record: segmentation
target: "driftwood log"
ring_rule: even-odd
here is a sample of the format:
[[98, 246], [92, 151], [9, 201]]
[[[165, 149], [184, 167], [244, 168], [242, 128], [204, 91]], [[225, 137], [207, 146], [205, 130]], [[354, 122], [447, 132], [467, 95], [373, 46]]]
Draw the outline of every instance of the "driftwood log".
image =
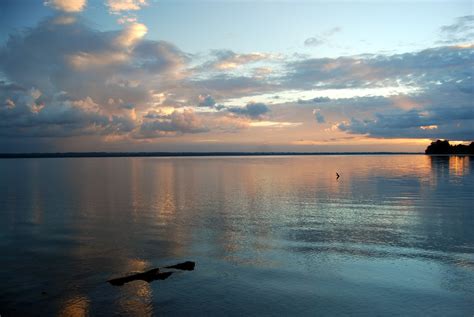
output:
[[195, 264], [196, 263], [191, 261], [187, 261], [185, 262], [170, 266], [166, 266], [165, 268], [172, 269], [185, 270], [190, 271], [194, 270]]
[[[115, 286], [121, 286], [126, 283], [131, 282], [136, 280], [140, 280], [145, 281], [149, 283], [155, 280], [166, 280], [169, 276], [173, 274], [173, 271], [160, 272], [160, 268], [155, 268], [148, 271], [127, 276], [108, 280], [109, 283]], [[189, 261], [184, 262], [175, 265], [169, 266], [163, 267], [167, 269], [185, 270], [190, 271], [194, 270], [195, 262]]]

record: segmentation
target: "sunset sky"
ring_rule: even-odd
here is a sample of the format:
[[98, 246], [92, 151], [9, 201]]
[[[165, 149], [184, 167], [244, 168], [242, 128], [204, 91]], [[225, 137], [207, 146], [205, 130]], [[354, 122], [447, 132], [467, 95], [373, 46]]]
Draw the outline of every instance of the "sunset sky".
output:
[[423, 151], [432, 139], [442, 138], [457, 141], [474, 141], [474, 15], [472, 1], [303, 1], [284, 1], [108, 0], [1, 0], [0, 5], [0, 152], [121, 151]]

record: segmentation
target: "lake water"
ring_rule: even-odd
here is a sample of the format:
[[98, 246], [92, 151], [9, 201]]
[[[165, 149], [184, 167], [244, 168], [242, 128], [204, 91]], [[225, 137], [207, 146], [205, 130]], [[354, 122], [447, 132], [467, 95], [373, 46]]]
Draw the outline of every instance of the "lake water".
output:
[[[151, 158], [71, 158], [0, 160], [0, 316], [81, 316], [224, 315], [228, 316], [263, 315], [353, 315], [474, 316], [474, 157], [431, 157], [423, 155], [351, 156], [324, 156]], [[108, 284], [107, 279], [187, 260], [196, 261], [196, 270], [177, 272], [165, 280], [151, 282], [135, 281], [119, 287]], [[341, 176], [337, 181], [336, 170]]]

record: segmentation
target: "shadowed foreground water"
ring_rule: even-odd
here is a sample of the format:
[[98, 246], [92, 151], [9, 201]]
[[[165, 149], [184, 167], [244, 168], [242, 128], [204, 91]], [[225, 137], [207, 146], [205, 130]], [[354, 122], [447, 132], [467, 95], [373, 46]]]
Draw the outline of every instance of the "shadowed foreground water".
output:
[[[99, 316], [122, 315], [128, 316], [205, 314], [210, 315], [389, 315], [472, 316], [474, 312], [474, 161], [468, 157], [430, 157], [422, 155], [394, 156], [235, 157], [171, 158], [85, 158], [0, 160], [0, 316]], [[196, 271], [175, 273], [167, 279], [150, 283], [136, 281], [117, 288], [105, 282], [111, 278], [187, 260], [196, 261]], [[342, 176], [336, 181], [336, 171]]]

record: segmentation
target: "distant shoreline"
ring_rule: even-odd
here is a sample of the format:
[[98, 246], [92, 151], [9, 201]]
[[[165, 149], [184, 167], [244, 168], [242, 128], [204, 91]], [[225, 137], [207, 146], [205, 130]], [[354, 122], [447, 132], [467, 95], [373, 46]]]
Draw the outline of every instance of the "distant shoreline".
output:
[[219, 157], [238, 156], [308, 156], [337, 155], [423, 155], [426, 153], [420, 152], [63, 152], [61, 153], [0, 153], [0, 159], [36, 158], [100, 158], [123, 157], [210, 157], [215, 156]]

